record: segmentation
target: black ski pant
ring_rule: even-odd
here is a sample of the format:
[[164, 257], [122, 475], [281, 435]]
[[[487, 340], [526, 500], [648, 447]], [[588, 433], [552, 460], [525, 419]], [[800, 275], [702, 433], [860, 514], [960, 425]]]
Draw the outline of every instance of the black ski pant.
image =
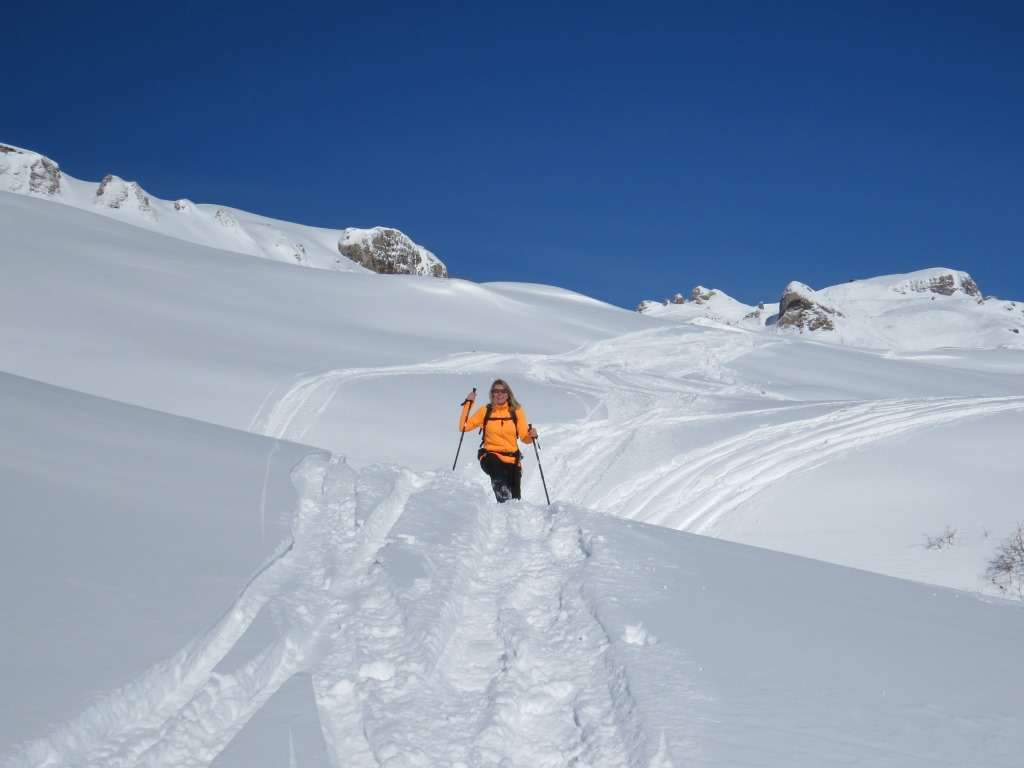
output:
[[500, 503], [513, 499], [521, 499], [521, 488], [522, 468], [516, 463], [509, 463], [502, 461], [500, 457], [492, 453], [485, 453], [481, 459], [481, 467], [485, 473], [489, 475], [496, 499]]

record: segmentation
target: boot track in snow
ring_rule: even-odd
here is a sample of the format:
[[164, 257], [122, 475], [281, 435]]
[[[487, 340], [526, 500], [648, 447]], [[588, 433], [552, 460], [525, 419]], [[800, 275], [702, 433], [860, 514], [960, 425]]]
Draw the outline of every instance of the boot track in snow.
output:
[[[655, 744], [644, 734], [624, 671], [582, 585], [590, 548], [571, 508], [492, 503], [480, 490], [447, 473], [417, 475], [398, 467], [375, 467], [357, 473], [343, 462], [311, 454], [292, 473], [300, 498], [292, 539], [254, 575], [222, 618], [181, 652], [100, 701], [48, 737], [21, 745], [11, 757], [11, 766], [208, 766], [289, 677], [309, 673], [332, 766], [528, 765], [533, 766], [648, 766]], [[436, 510], [438, 498], [452, 500], [461, 521], [445, 547], [429, 549], [429, 581], [404, 588], [389, 566], [396, 525], [419, 503]], [[280, 636], [230, 670], [220, 668], [260, 611], [269, 611]]]

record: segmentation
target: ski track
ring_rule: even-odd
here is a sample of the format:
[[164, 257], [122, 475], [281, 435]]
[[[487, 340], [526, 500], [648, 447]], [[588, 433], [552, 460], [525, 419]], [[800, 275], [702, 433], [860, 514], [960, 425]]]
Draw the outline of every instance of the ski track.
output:
[[[530, 380], [570, 392], [593, 403], [583, 421], [543, 426], [544, 462], [549, 485], [565, 500], [625, 517], [697, 533], [709, 533], [716, 524], [771, 484], [806, 471], [877, 441], [968, 418], [1024, 409], [1024, 397], [944, 397], [866, 401], [796, 402], [771, 397], [754, 384], [737, 380], [727, 364], [765, 342], [741, 331], [710, 336], [685, 327], [664, 327], [637, 332], [621, 338], [589, 344], [562, 355], [489, 355], [463, 356], [412, 366], [334, 371], [302, 380], [266, 415], [256, 420], [271, 436], [301, 439], [341, 386], [356, 378], [480, 371], [494, 372], [515, 362]], [[700, 419], [732, 419], [739, 414], [770, 423], [694, 451], [653, 457], [646, 472], [629, 471], [630, 481], [602, 490], [601, 478], [632, 452], [643, 452], [642, 443], [653, 434], [683, 433]], [[739, 399], [747, 409], [734, 413], [715, 412], [711, 394]], [[527, 477], [525, 486], [538, 485], [537, 477]], [[593, 469], [578, 473], [582, 465]]]
[[[420, 480], [404, 469], [398, 473], [391, 491], [357, 528], [351, 510], [356, 473], [342, 463], [325, 461], [322, 457], [308, 457], [294, 474], [302, 495], [292, 541], [252, 578], [219, 622], [171, 659], [151, 669], [131, 684], [98, 702], [47, 738], [20, 746], [8, 763], [17, 766], [179, 766], [207, 766], [246, 722], [288, 678], [307, 667], [338, 611], [344, 609], [348, 583], [371, 564], [408, 498]], [[233, 672], [215, 671], [263, 608], [276, 609], [284, 627], [279, 638]]]
[[[571, 508], [530, 506], [516, 501], [500, 508], [475, 488], [447, 473], [418, 475], [399, 467], [353, 470], [342, 461], [316, 454], [307, 457], [292, 474], [300, 497], [292, 539], [249, 581], [222, 619], [172, 659], [94, 705], [51, 736], [19, 747], [5, 765], [44, 767], [208, 766], [285, 681], [298, 673], [309, 673], [332, 766], [648, 766], [654, 749], [663, 765], [670, 765], [663, 748], [645, 735], [623, 668], [583, 586], [590, 545]], [[387, 566], [394, 527], [421, 493], [462, 499], [465, 524], [447, 547], [431, 550], [431, 585], [402, 591]], [[280, 636], [229, 671], [219, 667], [262, 609], [271, 612]]]
[[360, 379], [407, 375], [435, 375], [488, 370], [509, 360], [511, 356], [492, 354], [479, 354], [462, 362], [462, 355], [439, 361], [412, 365], [375, 368], [350, 368], [303, 376], [276, 401], [269, 397], [249, 424], [248, 431], [278, 438], [301, 442], [344, 384]]
[[[593, 548], [573, 506], [561, 502], [544, 508], [517, 501], [497, 507], [473, 484], [447, 472], [418, 474], [393, 466], [356, 471], [335, 458], [311, 453], [292, 474], [300, 498], [292, 537], [257, 571], [219, 621], [173, 657], [100, 700], [49, 736], [18, 746], [4, 766], [96, 766], [208, 766], [284, 682], [299, 672], [310, 676], [332, 766], [387, 766], [659, 766], [674, 765], [663, 736], [647, 733], [625, 669], [587, 590], [585, 573]], [[731, 376], [727, 364], [757, 344], [748, 333], [705, 335], [684, 327], [659, 327], [558, 355], [462, 355], [417, 365], [339, 370], [304, 376], [280, 397], [269, 395], [249, 429], [272, 437], [301, 441], [345, 384], [362, 378], [499, 371], [513, 362], [532, 381], [569, 391], [588, 405], [583, 420], [544, 427], [545, 470], [557, 497], [643, 521], [704, 534], [764, 489], [877, 441], [968, 418], [1024, 410], [1023, 397], [957, 397], [811, 403], [781, 400]], [[441, 500], [466, 521], [449, 542], [429, 549], [426, 578], [404, 587], [389, 568], [393, 530], [422, 493], [430, 510]], [[702, 420], [741, 416], [754, 418], [760, 426], [685, 453], [644, 451], [647, 437], [686, 430]], [[261, 611], [273, 617], [280, 636], [233, 670], [218, 669]], [[647, 470], [602, 491], [602, 475], [635, 454], [649, 460]], [[735, 412], [716, 411], [711, 394], [744, 402]]]
[[720, 520], [772, 484], [830, 462], [875, 441], [968, 418], [1024, 410], [1024, 398], [1012, 397], [983, 398], [966, 397], [838, 403], [826, 414], [781, 425], [755, 429], [687, 454], [679, 455], [619, 488], [620, 497], [606, 497], [604, 504], [628, 508], [633, 519], [697, 533], [708, 533]]
[[[548, 483], [565, 500], [627, 518], [698, 533], [710, 533], [719, 522], [770, 485], [839, 458], [870, 443], [964, 419], [1024, 410], [1024, 398], [963, 396], [863, 401], [797, 402], [773, 398], [753, 384], [737, 380], [726, 364], [750, 351], [755, 344], [775, 344], [738, 331], [710, 337], [682, 325], [645, 330], [616, 339], [592, 343], [562, 355], [488, 355], [464, 356], [408, 367], [342, 370], [311, 377], [296, 385], [262, 422], [273, 436], [301, 438], [344, 382], [363, 377], [479, 371], [494, 372], [516, 361], [530, 380], [568, 391], [596, 403], [581, 422], [544, 425], [542, 443], [550, 448], [543, 456]], [[646, 472], [630, 471], [630, 481], [602, 491], [601, 479], [650, 435], [684, 431], [700, 419], [731, 419], [738, 414], [715, 412], [709, 395], [741, 399], [749, 409], [737, 412], [772, 423], [690, 452], [655, 457]], [[524, 486], [539, 485], [536, 477], [527, 477]]]
[[636, 709], [612, 659], [609, 640], [583, 593], [579, 573], [588, 558], [584, 535], [564, 511], [519, 505], [498, 508], [489, 502], [478, 507], [473, 526], [454, 546], [451, 572], [434, 577], [445, 585], [428, 598], [430, 621], [419, 620], [388, 585], [386, 569], [378, 569], [362, 586], [361, 610], [340, 624], [332, 650], [313, 678], [327, 740], [334, 754], [346, 756], [343, 765], [596, 766], [647, 765], [648, 742], [633, 714]]

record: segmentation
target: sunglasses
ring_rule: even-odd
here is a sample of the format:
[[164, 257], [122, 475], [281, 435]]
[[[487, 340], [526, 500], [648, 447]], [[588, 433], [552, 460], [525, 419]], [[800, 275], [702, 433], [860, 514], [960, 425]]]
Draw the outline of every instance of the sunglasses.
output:
[[496, 388], [491, 390], [492, 395], [493, 394], [507, 394], [508, 390], [506, 389], [502, 389]]

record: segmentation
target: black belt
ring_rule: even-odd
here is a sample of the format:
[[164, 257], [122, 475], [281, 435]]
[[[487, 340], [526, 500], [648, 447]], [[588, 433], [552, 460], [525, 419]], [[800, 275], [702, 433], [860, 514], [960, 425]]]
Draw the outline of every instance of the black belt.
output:
[[507, 452], [489, 450], [481, 448], [479, 452], [479, 458], [481, 459], [488, 453], [505, 456], [512, 457], [520, 461], [522, 457], [521, 451]]

